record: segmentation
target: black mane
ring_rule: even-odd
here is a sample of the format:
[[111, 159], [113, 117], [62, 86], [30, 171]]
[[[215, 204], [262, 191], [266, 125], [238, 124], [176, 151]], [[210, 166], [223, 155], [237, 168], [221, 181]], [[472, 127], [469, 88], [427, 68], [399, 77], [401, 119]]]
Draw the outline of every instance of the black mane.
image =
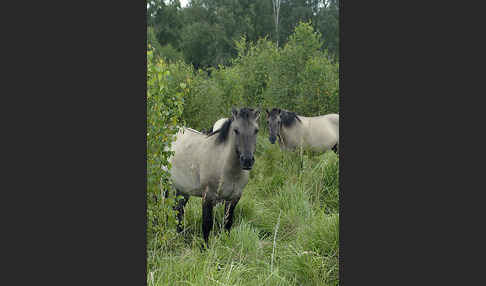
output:
[[285, 110], [281, 110], [277, 108], [273, 108], [271, 112], [270, 111], [270, 116], [271, 116], [278, 113], [280, 110], [280, 116], [282, 124], [286, 127], [290, 127], [294, 125], [296, 122], [297, 121], [301, 122], [301, 120], [300, 120], [295, 112], [293, 112]]
[[228, 118], [219, 129], [211, 131], [207, 136], [209, 137], [214, 135], [217, 134], [216, 143], [217, 144], [219, 144], [224, 142], [227, 140], [231, 124], [233, 120], [231, 119], [233, 118]]

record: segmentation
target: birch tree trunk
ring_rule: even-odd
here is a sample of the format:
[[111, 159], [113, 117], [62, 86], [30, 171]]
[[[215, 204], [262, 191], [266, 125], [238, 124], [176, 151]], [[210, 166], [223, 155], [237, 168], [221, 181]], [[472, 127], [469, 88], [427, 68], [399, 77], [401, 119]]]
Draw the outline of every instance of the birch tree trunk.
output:
[[276, 32], [277, 48], [279, 44], [279, 37], [278, 30], [279, 22], [279, 18], [280, 0], [272, 0], [273, 3], [274, 17]]

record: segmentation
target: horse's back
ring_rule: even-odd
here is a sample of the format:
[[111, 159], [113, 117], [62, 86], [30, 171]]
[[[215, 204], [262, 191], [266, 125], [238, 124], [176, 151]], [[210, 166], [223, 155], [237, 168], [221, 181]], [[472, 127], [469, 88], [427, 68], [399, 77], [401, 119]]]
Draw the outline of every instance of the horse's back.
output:
[[184, 129], [188, 129], [187, 130], [195, 133], [198, 134], [204, 135], [205, 134], [197, 130], [187, 127]]
[[339, 127], [339, 114], [326, 114], [328, 115], [323, 116], [329, 120], [329, 122], [338, 127]]
[[337, 114], [328, 114], [324, 115], [315, 117], [309, 117], [309, 121], [312, 123], [310, 125], [314, 128], [318, 130], [323, 130], [330, 129], [334, 132], [338, 132], [339, 126], [339, 115]]
[[325, 116], [328, 120], [330, 124], [332, 129], [336, 135], [337, 136], [337, 140], [339, 143], [339, 114], [329, 114]]
[[197, 143], [203, 141], [206, 135], [198, 131], [191, 128], [183, 127], [177, 133], [171, 149], [172, 151], [176, 152], [177, 150], [182, 151], [181, 149], [187, 148], [193, 146], [191, 145], [196, 145], [197, 147]]

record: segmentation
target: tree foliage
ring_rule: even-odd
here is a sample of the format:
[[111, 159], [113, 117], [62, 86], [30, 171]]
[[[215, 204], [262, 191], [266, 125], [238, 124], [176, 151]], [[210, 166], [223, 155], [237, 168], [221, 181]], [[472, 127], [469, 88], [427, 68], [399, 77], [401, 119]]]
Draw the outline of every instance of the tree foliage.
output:
[[[189, 127], [197, 129], [210, 129], [216, 120], [222, 117], [228, 117], [232, 106], [248, 106], [264, 108], [278, 107], [295, 111], [302, 115], [312, 116], [334, 112], [339, 112], [339, 65], [331, 60], [326, 49], [322, 49], [323, 43], [321, 34], [314, 29], [310, 22], [299, 23], [289, 38], [288, 42], [282, 47], [277, 47], [276, 43], [267, 37], [253, 42], [242, 36], [235, 44], [237, 55], [231, 62], [229, 66], [220, 65], [206, 70], [196, 69], [180, 60], [170, 61], [164, 61], [166, 70], [170, 73], [169, 80], [164, 83], [171, 92], [184, 92], [184, 107], [182, 113], [182, 118]], [[186, 85], [184, 90], [180, 89], [181, 84]]]
[[254, 42], [265, 37], [280, 46], [285, 45], [298, 23], [312, 21], [314, 29], [322, 34], [323, 40], [322, 49], [327, 49], [330, 57], [337, 60], [339, 53], [339, 1], [333, 0], [292, 0], [280, 1], [279, 17], [277, 22], [273, 0], [191, 0], [188, 6], [182, 8], [179, 0], [164, 1], [160, 0], [148, 0], [147, 22], [153, 34], [152, 38], [157, 39], [159, 45], [151, 44], [156, 50], [170, 44], [171, 48], [180, 52], [187, 63], [192, 64], [196, 69], [214, 67], [221, 65], [229, 66], [238, 53], [238, 49], [235, 43], [243, 36], [249, 41]]
[[339, 92], [339, 73], [338, 64], [333, 63], [329, 58], [327, 50], [322, 51], [321, 48], [323, 44], [320, 33], [315, 31], [310, 22], [302, 22], [295, 29], [294, 33], [289, 36], [289, 40], [282, 49], [279, 50], [277, 59], [272, 59], [273, 64], [269, 74], [268, 87], [265, 94], [266, 101], [266, 105], [271, 106], [279, 106], [296, 112], [302, 115], [312, 116], [339, 111], [339, 104], [338, 100]]

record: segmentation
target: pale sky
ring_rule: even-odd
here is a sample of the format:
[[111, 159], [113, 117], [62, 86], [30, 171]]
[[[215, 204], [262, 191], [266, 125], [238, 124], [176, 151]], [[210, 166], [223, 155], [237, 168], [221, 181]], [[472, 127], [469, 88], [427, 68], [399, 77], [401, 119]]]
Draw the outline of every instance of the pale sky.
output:
[[189, 0], [179, 0], [182, 8], [183, 7], [184, 7], [188, 4]]

